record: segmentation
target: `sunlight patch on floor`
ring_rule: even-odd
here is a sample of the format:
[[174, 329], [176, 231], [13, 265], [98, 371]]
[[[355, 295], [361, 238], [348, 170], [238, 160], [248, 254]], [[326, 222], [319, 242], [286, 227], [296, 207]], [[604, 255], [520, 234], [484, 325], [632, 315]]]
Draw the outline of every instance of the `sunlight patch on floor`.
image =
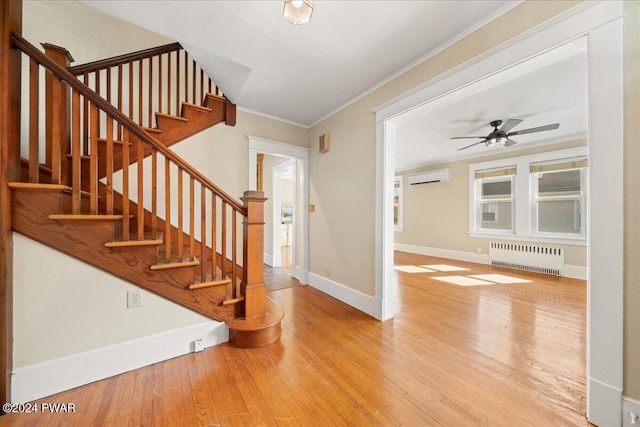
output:
[[467, 268], [453, 266], [445, 264], [440, 264], [436, 265], [422, 265], [421, 267], [429, 269], [431, 269], [443, 272], [456, 271], [463, 271], [470, 270]]
[[440, 277], [431, 277], [437, 280], [442, 281], [460, 286], [468, 286], [489, 285], [493, 285], [496, 283], [465, 276], [444, 276]]
[[530, 280], [528, 280], [510, 276], [498, 274], [483, 274], [481, 275], [471, 275], [470, 277], [478, 279], [483, 280], [489, 281], [501, 284], [526, 283], [533, 282]]
[[402, 266], [395, 266], [394, 268], [395, 270], [407, 273], [430, 273], [435, 271], [427, 268], [409, 265], [404, 265]]

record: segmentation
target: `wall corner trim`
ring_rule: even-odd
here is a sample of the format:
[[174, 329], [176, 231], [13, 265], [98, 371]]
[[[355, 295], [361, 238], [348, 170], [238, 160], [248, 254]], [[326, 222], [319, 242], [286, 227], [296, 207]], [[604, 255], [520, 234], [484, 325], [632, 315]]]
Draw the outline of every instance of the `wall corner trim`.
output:
[[308, 276], [309, 285], [377, 319], [381, 321], [381, 298], [370, 296], [327, 278], [310, 272]]

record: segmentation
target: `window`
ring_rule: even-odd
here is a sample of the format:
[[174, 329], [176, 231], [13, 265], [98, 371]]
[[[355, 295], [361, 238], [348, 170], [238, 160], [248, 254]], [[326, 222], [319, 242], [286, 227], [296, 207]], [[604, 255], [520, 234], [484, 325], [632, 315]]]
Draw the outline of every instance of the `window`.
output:
[[394, 227], [395, 231], [403, 231], [403, 176], [397, 176], [394, 178], [393, 209]]
[[516, 172], [516, 168], [510, 168], [494, 171], [481, 171], [475, 173], [476, 185], [477, 201], [476, 208], [477, 222], [479, 230], [490, 230], [496, 232], [513, 232], [514, 199], [513, 198], [513, 179]]
[[577, 160], [569, 162], [538, 164], [532, 164], [530, 168], [534, 199], [534, 209], [532, 229], [535, 234], [547, 234], [585, 236], [586, 222], [584, 216], [585, 197], [586, 179], [587, 168], [586, 160]]
[[469, 165], [469, 236], [481, 238], [496, 238], [582, 245], [586, 245], [587, 183], [588, 166], [587, 161], [587, 146], [567, 149], [551, 151], [530, 155], [501, 159]]

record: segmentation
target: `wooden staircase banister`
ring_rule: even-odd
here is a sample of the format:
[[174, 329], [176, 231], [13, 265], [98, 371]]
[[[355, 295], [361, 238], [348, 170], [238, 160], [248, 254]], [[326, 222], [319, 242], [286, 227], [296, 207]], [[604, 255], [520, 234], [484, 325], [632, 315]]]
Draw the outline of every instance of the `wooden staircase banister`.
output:
[[[81, 79], [69, 70], [69, 63], [58, 55], [41, 51], [18, 34], [11, 32], [10, 39], [12, 46], [29, 58], [28, 95], [28, 170], [21, 170], [21, 184], [11, 189], [16, 215], [11, 227], [26, 235], [217, 320], [236, 319], [230, 326], [230, 341], [250, 346], [274, 342], [279, 336], [281, 314], [269, 304], [263, 279], [264, 197], [262, 192], [246, 191], [240, 203], [168, 147], [217, 123], [235, 124], [235, 106], [223, 96], [211, 92], [212, 81], [178, 43], [92, 63], [95, 71], [80, 70]], [[162, 110], [162, 91], [134, 110], [131, 98], [143, 99], [143, 87], [162, 87], [162, 58], [157, 52], [165, 52], [167, 78], [175, 70], [174, 88], [177, 116]], [[122, 105], [123, 71], [128, 75], [128, 109]], [[44, 129], [39, 125], [38, 110], [47, 111]], [[37, 83], [44, 75], [47, 83], [44, 97]], [[153, 107], [158, 128], [144, 127], [150, 122]], [[40, 162], [43, 148], [51, 154], [44, 166]], [[202, 106], [189, 101], [199, 96]], [[113, 81], [117, 81], [115, 101]], [[147, 56], [143, 65], [140, 55]]]
[[88, 73], [107, 68], [125, 64], [130, 62], [148, 58], [183, 49], [180, 43], [176, 42], [160, 46], [128, 53], [110, 58], [95, 61], [67, 68], [71, 74], [77, 76], [86, 73]]
[[221, 189], [183, 159], [147, 133], [131, 119], [106, 101], [99, 95], [85, 85], [67, 70], [61, 67], [18, 34], [11, 32], [11, 42], [21, 50], [82, 95], [92, 103], [111, 116], [128, 130], [132, 134], [151, 146], [176, 165], [195, 178], [203, 185], [244, 216], [248, 215], [245, 207]]

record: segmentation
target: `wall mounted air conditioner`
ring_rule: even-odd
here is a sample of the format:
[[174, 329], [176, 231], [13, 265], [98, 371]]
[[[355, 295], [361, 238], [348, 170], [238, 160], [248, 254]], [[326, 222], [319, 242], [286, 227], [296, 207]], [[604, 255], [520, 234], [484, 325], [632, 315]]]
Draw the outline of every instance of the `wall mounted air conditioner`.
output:
[[442, 182], [450, 182], [451, 179], [450, 168], [442, 169], [424, 172], [412, 174], [408, 176], [408, 181], [410, 185], [415, 185], [431, 183]]

